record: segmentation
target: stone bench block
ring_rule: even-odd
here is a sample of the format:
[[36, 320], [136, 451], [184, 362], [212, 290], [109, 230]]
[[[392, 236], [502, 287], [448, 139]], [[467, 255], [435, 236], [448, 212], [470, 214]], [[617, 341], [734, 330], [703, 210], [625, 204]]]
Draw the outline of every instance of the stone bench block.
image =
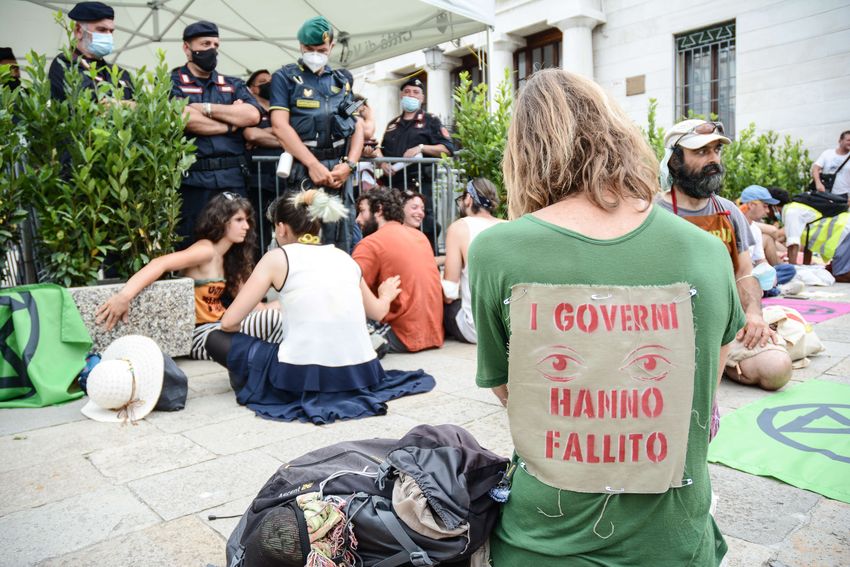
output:
[[132, 334], [148, 336], [156, 342], [164, 353], [172, 357], [189, 355], [191, 349], [192, 335], [195, 326], [193, 281], [190, 277], [168, 280], [160, 280], [149, 286], [131, 302], [129, 323], [120, 323], [109, 332], [95, 324], [95, 314], [98, 306], [122, 288], [123, 283], [73, 288], [68, 289], [92, 338], [94, 351], [102, 351], [114, 340], [119, 337]]

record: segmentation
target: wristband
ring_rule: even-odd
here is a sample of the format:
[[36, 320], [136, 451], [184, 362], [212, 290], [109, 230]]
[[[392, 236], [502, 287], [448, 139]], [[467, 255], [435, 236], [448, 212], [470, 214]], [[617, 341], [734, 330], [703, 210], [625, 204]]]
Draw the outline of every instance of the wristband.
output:
[[419, 153], [424, 155], [424, 144], [422, 144], [420, 143], [418, 147], [419, 151]]
[[212, 118], [212, 107], [211, 103], [207, 102], [206, 101], [203, 105], [204, 113], [208, 118]]
[[341, 162], [346, 164], [350, 169], [352, 173], [357, 170], [357, 165], [356, 163], [351, 161], [348, 156], [344, 156], [341, 160]]

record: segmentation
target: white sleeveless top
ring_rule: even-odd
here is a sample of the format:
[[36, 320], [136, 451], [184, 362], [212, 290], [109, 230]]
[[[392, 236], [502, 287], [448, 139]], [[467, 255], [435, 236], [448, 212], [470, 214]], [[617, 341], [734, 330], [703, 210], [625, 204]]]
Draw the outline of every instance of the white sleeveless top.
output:
[[281, 247], [287, 256], [289, 271], [280, 293], [281, 311], [283, 322], [283, 338], [278, 351], [279, 362], [301, 365], [314, 364], [331, 367], [338, 367], [368, 362], [376, 357], [367, 329], [365, 311], [360, 288], [361, 272], [356, 262], [347, 254], [331, 245], [311, 245], [296, 243]]
[[[471, 306], [471, 296], [469, 284], [468, 267], [468, 260], [462, 269], [460, 281], [460, 291], [461, 307], [456, 316], [456, 324], [466, 340], [472, 343], [477, 343], [477, 334], [474, 323]], [[483, 230], [503, 221], [493, 218], [465, 217], [460, 219], [466, 224], [469, 236], [469, 246]]]

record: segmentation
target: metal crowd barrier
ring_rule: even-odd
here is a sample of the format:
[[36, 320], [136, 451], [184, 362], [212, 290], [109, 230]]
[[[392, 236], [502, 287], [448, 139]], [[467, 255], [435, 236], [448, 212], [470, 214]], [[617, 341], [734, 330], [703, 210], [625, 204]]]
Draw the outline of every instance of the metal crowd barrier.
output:
[[[363, 171], [369, 171], [371, 166], [371, 176], [380, 183], [382, 178], [390, 185], [400, 186], [413, 191], [422, 192], [421, 183], [426, 182], [431, 183], [433, 225], [430, 230], [430, 236], [435, 245], [435, 254], [445, 254], [445, 233], [448, 227], [457, 217], [455, 201], [461, 187], [460, 180], [463, 172], [453, 167], [452, 161], [439, 158], [399, 158], [362, 158], [354, 175], [354, 199], [372, 187]], [[264, 197], [264, 192], [271, 193], [271, 188], [263, 184], [264, 177], [273, 176], [275, 198], [286, 190], [285, 181], [277, 177], [275, 173], [279, 156], [253, 156], [256, 173], [249, 190], [256, 191], [256, 201], [263, 216], [269, 203], [268, 197]], [[272, 236], [262, 222], [258, 228], [258, 235], [263, 253], [268, 249]], [[390, 173], [386, 174], [380, 166], [385, 163], [390, 164]], [[405, 164], [405, 166], [397, 165], [393, 172], [393, 164]], [[417, 186], [416, 180], [422, 180]], [[421, 230], [425, 231], [424, 225]]]

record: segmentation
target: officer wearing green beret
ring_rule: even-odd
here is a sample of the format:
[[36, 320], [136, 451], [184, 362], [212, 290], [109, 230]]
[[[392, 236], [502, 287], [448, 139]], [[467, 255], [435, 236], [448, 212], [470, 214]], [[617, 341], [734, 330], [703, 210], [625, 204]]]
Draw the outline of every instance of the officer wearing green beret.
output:
[[351, 174], [356, 168], [363, 146], [362, 126], [357, 119], [352, 90], [353, 78], [350, 72], [344, 69], [333, 70], [328, 64], [328, 58], [334, 46], [332, 28], [326, 19], [320, 16], [306, 21], [298, 31], [298, 38], [302, 55], [298, 62], [286, 65], [274, 73], [271, 84], [270, 107], [273, 132], [287, 152], [293, 156], [294, 162], [286, 184], [287, 190], [293, 191], [310, 186], [323, 187], [330, 193], [338, 193], [349, 210], [349, 217], [334, 223], [325, 223], [322, 228], [322, 239], [325, 244], [332, 244], [347, 252], [351, 252], [351, 241], [355, 211]]

